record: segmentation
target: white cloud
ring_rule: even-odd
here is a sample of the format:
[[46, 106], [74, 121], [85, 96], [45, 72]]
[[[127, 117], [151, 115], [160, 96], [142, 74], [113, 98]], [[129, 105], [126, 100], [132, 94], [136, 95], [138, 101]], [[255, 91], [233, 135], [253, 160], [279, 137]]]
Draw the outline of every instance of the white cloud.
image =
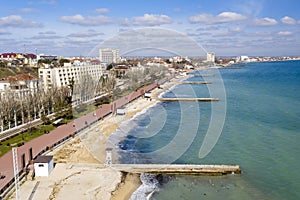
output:
[[130, 20], [127, 18], [122, 19], [120, 20], [120, 24], [124, 26], [129, 26], [130, 24]]
[[210, 24], [225, 23], [230, 22], [244, 20], [248, 18], [244, 15], [238, 13], [232, 12], [223, 12], [215, 16], [208, 14], [201, 14], [193, 16], [192, 15], [189, 19], [190, 23], [205, 23]]
[[240, 3], [235, 3], [233, 6], [233, 7], [235, 10], [239, 10], [240, 12], [245, 14], [249, 16], [258, 16], [261, 12], [262, 11], [264, 6], [263, 7], [264, 2], [260, 0], [246, 0], [248, 1], [243, 1]]
[[44, 1], [40, 1], [37, 3], [45, 5], [49, 5], [53, 6], [56, 5], [56, 1], [54, 0], [46, 1], [48, 0], [42, 0]]
[[293, 34], [292, 32], [288, 31], [281, 31], [277, 33], [278, 35], [283, 36], [289, 36]]
[[277, 24], [278, 23], [275, 19], [267, 17], [263, 18], [257, 18], [253, 20], [253, 25], [258, 26], [272, 26]]
[[37, 10], [33, 8], [21, 8], [20, 11], [24, 13], [32, 13], [37, 12]]
[[0, 35], [11, 35], [11, 33], [5, 30], [1, 30], [0, 28]]
[[37, 22], [32, 21], [24, 19], [21, 16], [17, 15], [11, 15], [9, 16], [8, 16], [0, 18], [0, 26], [7, 27], [27, 28], [42, 27], [42, 24]]
[[59, 39], [63, 37], [56, 35], [56, 32], [52, 31], [46, 31], [44, 32], [39, 32], [38, 35], [33, 36], [28, 39]]
[[265, 36], [269, 36], [273, 34], [273, 32], [269, 31], [259, 31], [255, 32], [251, 32], [247, 34], [248, 36], [252, 37], [263, 36], [261, 37]]
[[240, 33], [244, 31], [239, 27], [230, 27], [228, 30], [228, 32], [233, 33]]
[[292, 25], [297, 24], [297, 21], [295, 19], [288, 16], [286, 16], [282, 18], [281, 17], [281, 21], [282, 23]]
[[109, 9], [107, 8], [99, 8], [95, 10], [96, 12], [102, 14], [110, 12], [109, 11]]
[[89, 31], [78, 32], [69, 34], [68, 37], [94, 37], [102, 35], [104, 35], [104, 33], [95, 31], [96, 30], [87, 30]]
[[57, 33], [53, 31], [46, 31], [44, 32], [39, 32], [39, 35], [53, 35]]
[[69, 16], [62, 16], [60, 19], [60, 21], [71, 24], [83, 26], [99, 26], [107, 24], [110, 24], [114, 21], [110, 18], [105, 16], [100, 15], [98, 16], [88, 16], [84, 17], [84, 16], [77, 14], [79, 15]]
[[149, 14], [145, 14], [142, 16], [134, 17], [132, 20], [132, 24], [136, 25], [147, 26], [155, 26], [164, 24], [168, 24], [172, 23], [172, 19], [169, 16], [165, 15], [159, 15]]

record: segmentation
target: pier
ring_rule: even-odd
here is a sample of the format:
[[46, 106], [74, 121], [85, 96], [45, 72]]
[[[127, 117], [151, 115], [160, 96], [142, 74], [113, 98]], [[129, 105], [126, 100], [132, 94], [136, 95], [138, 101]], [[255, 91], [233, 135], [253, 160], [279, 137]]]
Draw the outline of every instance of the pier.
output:
[[182, 81], [184, 82], [179, 82], [179, 84], [212, 84], [212, 82], [196, 82], [186, 81]]
[[192, 77], [212, 77], [216, 75], [212, 74], [190, 74], [190, 73], [188, 74]]
[[174, 174], [197, 175], [205, 175], [218, 176], [232, 174], [241, 174], [241, 170], [239, 166], [237, 165], [202, 165], [180, 164], [112, 164], [111, 167], [116, 170], [123, 172], [134, 173], [141, 173], [164, 174]]
[[197, 101], [208, 102], [215, 101], [219, 101], [219, 99], [217, 98], [158, 98], [158, 100], [162, 101], [166, 101], [164, 102], [169, 101]]

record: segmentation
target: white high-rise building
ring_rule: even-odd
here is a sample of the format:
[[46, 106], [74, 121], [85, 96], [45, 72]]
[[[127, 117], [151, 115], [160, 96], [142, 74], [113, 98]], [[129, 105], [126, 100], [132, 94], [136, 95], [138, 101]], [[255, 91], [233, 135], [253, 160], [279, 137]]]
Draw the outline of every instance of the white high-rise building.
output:
[[207, 62], [210, 62], [215, 63], [215, 53], [211, 52], [210, 52], [208, 53], [207, 54]]
[[73, 88], [72, 100], [75, 105], [81, 102], [89, 101], [89, 100], [94, 98], [97, 94], [97, 89], [99, 80], [103, 73], [102, 65], [94, 65], [88, 64], [90, 65], [72, 66], [68, 66], [53, 68], [40, 68], [38, 72], [39, 72], [39, 77], [42, 81], [42, 87], [46, 90], [53, 88], [58, 87], [58, 88], [63, 86], [71, 88], [72, 83], [74, 83]]
[[42, 81], [42, 87], [46, 90], [54, 86], [59, 87], [63, 86], [67, 86], [69, 85], [71, 80], [74, 80], [75, 84], [80, 82], [82, 78], [86, 76], [94, 80], [99, 80], [101, 76], [103, 73], [102, 66], [100, 65], [84, 65], [80, 66], [68, 66], [53, 68], [42, 68], [38, 69], [39, 77]]
[[119, 50], [117, 49], [112, 49], [107, 48], [103, 49], [99, 49], [99, 60], [104, 63], [110, 64], [111, 63], [116, 63], [120, 61], [120, 59]]

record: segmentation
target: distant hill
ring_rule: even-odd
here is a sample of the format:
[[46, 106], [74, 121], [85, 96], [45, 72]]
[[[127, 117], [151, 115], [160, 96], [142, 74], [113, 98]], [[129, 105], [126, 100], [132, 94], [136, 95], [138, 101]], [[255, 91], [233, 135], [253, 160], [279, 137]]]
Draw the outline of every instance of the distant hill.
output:
[[8, 76], [13, 76], [18, 74], [29, 73], [34, 76], [38, 77], [38, 70], [37, 68], [27, 67], [0, 67], [0, 79], [3, 78], [7, 77]]

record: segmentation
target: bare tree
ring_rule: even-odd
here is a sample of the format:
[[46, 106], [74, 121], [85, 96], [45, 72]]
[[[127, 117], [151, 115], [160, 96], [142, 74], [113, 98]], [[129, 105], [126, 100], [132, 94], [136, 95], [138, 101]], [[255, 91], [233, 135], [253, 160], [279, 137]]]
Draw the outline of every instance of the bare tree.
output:
[[0, 96], [0, 106], [1, 104], [0, 109], [0, 131], [3, 132], [4, 128], [4, 124], [5, 110], [5, 106], [4, 108], [5, 104], [4, 99], [1, 93]]

